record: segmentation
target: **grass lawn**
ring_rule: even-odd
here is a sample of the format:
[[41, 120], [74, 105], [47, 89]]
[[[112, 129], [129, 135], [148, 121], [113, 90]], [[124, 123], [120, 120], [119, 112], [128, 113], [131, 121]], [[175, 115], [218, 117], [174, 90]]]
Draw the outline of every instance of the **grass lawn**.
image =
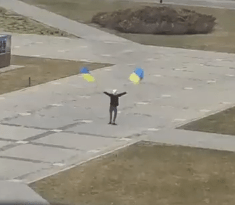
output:
[[63, 36], [75, 38], [75, 36], [69, 34], [56, 28], [44, 25], [38, 22], [21, 15], [18, 14], [0, 7], [0, 32], [8, 32], [24, 34], [33, 34], [44, 35]]
[[77, 61], [62, 60], [50, 59], [31, 57], [16, 56], [12, 56], [11, 65], [18, 65], [25, 66], [20, 68], [0, 73], [0, 94], [1, 94], [17, 90], [22, 89], [28, 86], [28, 82], [29, 76], [31, 79], [31, 84], [32, 86], [44, 83], [69, 76], [76, 75], [80, 72], [80, 68], [86, 66], [91, 70], [98, 69], [103, 67], [110, 66], [109, 64], [94, 63], [90, 63]]
[[235, 153], [231, 152], [218, 151], [176, 146], [168, 146], [142, 142], [123, 149], [109, 155], [93, 160], [82, 165], [38, 181], [30, 185], [33, 189], [50, 202], [57, 202], [66, 204], [81, 205], [87, 204], [92, 205], [154, 205], [158, 204], [165, 205], [204, 205], [208, 204], [219, 205], [223, 204], [230, 205], [235, 205], [235, 170]]
[[235, 107], [228, 109], [219, 113], [203, 118], [193, 122], [189, 123], [178, 128], [179, 129], [183, 129], [188, 130], [205, 132], [222, 134], [235, 135]]
[[[186, 6], [171, 6], [174, 8], [189, 8], [201, 13], [210, 14], [216, 17], [218, 25], [216, 27], [214, 32], [210, 34], [204, 35], [191, 35], [175, 36], [153, 35], [131, 34], [123, 34], [118, 32], [104, 29], [109, 32], [136, 42], [148, 45], [163, 46], [184, 48], [191, 49], [205, 50], [235, 53], [235, 24], [232, 22], [235, 22], [235, 13], [233, 10], [221, 9], [209, 8]], [[24, 2], [35, 5], [39, 7], [56, 13], [71, 19], [89, 24], [91, 20], [92, 16], [98, 12], [105, 11], [113, 11], [119, 9], [131, 8], [138, 7], [144, 5], [151, 5], [156, 6], [158, 4], [143, 3], [139, 3], [124, 1], [115, 1], [95, 0], [97, 1], [89, 0], [49, 0], [21, 0]]]

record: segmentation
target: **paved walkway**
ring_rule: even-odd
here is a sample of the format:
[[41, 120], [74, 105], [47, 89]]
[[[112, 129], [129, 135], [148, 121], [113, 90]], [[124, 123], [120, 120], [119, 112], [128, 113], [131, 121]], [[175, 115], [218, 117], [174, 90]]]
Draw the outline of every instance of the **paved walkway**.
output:
[[[231, 0], [173, 0], [163, 0], [163, 5], [166, 4], [180, 5], [191, 6], [206, 7], [224, 9], [222, 8], [234, 10], [235, 8], [235, 1]], [[143, 2], [154, 3], [158, 3], [161, 1], [151, 0], [128, 0], [126, 1]]]
[[[92, 34], [86, 36], [82, 39], [72, 39], [56, 37], [50, 37], [31, 35], [13, 35], [13, 54], [19, 55], [58, 58], [113, 63], [113, 66], [92, 72], [98, 83], [92, 84], [87, 83], [78, 75], [22, 90], [5, 94], [0, 96], [0, 128], [1, 132], [0, 143], [0, 173], [0, 180], [21, 180], [29, 182], [64, 169], [84, 161], [143, 139], [173, 144], [178, 144], [217, 149], [230, 150], [235, 142], [234, 138], [220, 135], [208, 135], [204, 138], [202, 133], [197, 134], [189, 132], [174, 130], [176, 126], [196, 118], [202, 117], [235, 104], [235, 96], [231, 95], [235, 85], [235, 54], [230, 54], [148, 46], [144, 46], [101, 33], [103, 40], [99, 41], [93, 39]], [[107, 126], [109, 99], [101, 92], [116, 88], [120, 91], [127, 91], [128, 95], [121, 98], [117, 126]], [[146, 73], [145, 79], [141, 85], [136, 86], [128, 82], [128, 77], [137, 65], [144, 68]], [[10, 4], [16, 2], [12, 0], [0, 1], [0, 6], [10, 7], [22, 14], [27, 7], [16, 7]], [[73, 22], [77, 28], [75, 35], [80, 35], [81, 30], [85, 33], [88, 27], [79, 23]], [[32, 18], [39, 18], [37, 12]], [[188, 135], [193, 136], [193, 140], [189, 140]], [[51, 15], [50, 11], [42, 14]], [[97, 30], [93, 32], [101, 32]]]

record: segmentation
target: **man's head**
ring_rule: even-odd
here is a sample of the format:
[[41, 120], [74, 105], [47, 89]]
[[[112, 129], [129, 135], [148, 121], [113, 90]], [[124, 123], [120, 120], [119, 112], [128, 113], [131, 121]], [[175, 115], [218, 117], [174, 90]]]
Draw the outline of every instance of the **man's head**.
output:
[[112, 93], [114, 95], [118, 94], [117, 93], [117, 90], [115, 88]]

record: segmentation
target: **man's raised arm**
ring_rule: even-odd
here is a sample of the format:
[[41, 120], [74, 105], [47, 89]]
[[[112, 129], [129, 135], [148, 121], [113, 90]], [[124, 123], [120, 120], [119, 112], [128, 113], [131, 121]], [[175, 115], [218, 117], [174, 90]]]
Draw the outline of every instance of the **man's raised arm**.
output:
[[110, 98], [111, 94], [107, 92], [102, 92], [105, 94], [109, 96]]
[[116, 96], [120, 97], [128, 93], [126, 92], [124, 92], [119, 94]]

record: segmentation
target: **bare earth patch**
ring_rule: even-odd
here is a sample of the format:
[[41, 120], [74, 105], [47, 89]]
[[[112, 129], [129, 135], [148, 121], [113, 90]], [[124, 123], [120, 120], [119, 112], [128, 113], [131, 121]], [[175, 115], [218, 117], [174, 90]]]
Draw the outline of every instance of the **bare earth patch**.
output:
[[235, 153], [184, 147], [159, 145], [145, 142], [142, 142], [131, 146], [109, 155], [91, 161], [82, 165], [36, 182], [30, 185], [39, 194], [50, 202], [57, 202], [66, 204], [81, 205], [87, 204], [92, 205], [154, 205], [158, 204], [165, 205], [204, 205], [208, 204], [219, 205], [223, 204], [232, 205], [235, 203], [235, 176]]
[[178, 128], [178, 129], [182, 129], [194, 131], [198, 131], [211, 133], [226, 134], [231, 135], [235, 135], [235, 107], [228, 109], [219, 113], [203, 118], [193, 122], [189, 123]]
[[30, 57], [12, 56], [11, 65], [22, 65], [23, 67], [8, 71], [4, 72], [0, 72], [0, 94], [10, 92], [28, 87], [29, 83], [29, 76], [31, 79], [31, 86], [37, 85], [58, 79], [70, 76], [79, 74], [81, 67], [85, 66], [92, 70], [98, 69], [103, 67], [110, 66], [110, 64], [92, 63], [77, 61], [62, 60], [50, 59]]
[[0, 7], [0, 32], [7, 32], [25, 34], [33, 34], [46, 35], [61, 36], [70, 37], [74, 37], [74, 36], [67, 33], [58, 29], [47, 26], [35, 21], [28, 18], [15, 13], [11, 11], [7, 11], [6, 9]]
[[[193, 35], [179, 35], [173, 36], [141, 34], [129, 34], [123, 33], [108, 29], [98, 27], [98, 28], [114, 34], [119, 36], [142, 44], [149, 45], [173, 47], [213, 51], [226, 52], [231, 53], [235, 53], [235, 24], [230, 22], [235, 22], [235, 14], [234, 10], [201, 7], [185, 6], [169, 5], [170, 9], [171, 8], [177, 9], [182, 8], [193, 10], [200, 13], [214, 16], [217, 19], [215, 29], [211, 34]], [[99, 0], [95, 1], [91, 0], [49, 0], [21, 0], [25, 2], [53, 12], [66, 17], [80, 22], [84, 22], [90, 25], [94, 26], [96, 25], [90, 24], [92, 17], [99, 12], [112, 12], [116, 10], [131, 8], [137, 8], [141, 6], [155, 6], [160, 4], [142, 3], [138, 3], [126, 1], [113, 1]]]

